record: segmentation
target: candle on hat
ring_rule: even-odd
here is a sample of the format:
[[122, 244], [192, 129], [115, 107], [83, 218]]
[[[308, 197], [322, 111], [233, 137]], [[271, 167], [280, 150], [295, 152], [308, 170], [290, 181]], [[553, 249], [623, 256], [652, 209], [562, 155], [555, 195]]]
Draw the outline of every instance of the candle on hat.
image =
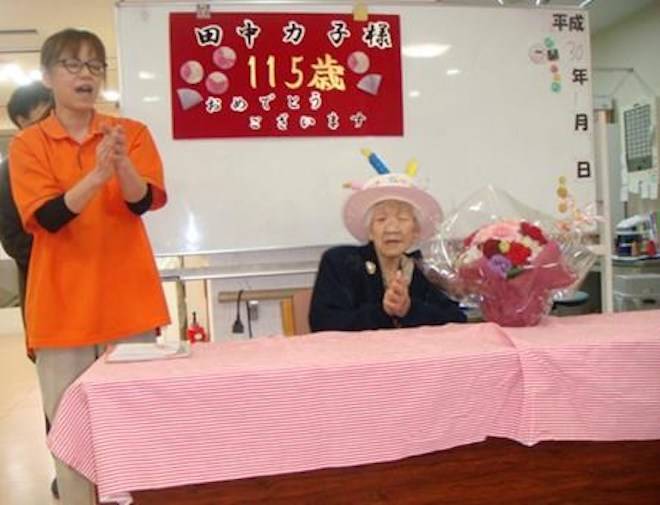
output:
[[386, 164], [372, 151], [369, 149], [363, 148], [365, 149], [361, 149], [361, 153], [367, 158], [369, 162], [376, 171], [377, 173], [382, 175], [390, 173], [390, 171]]

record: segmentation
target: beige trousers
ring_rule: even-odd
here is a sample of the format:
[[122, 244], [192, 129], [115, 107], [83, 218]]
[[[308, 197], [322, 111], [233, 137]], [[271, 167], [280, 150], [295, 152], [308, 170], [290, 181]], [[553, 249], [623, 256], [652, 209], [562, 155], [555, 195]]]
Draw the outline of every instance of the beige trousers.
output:
[[[36, 364], [44, 409], [47, 417], [52, 425], [60, 401], [66, 389], [105, 351], [106, 345], [95, 345], [82, 347], [62, 348], [41, 348], [36, 350]], [[80, 474], [54, 457], [61, 505], [94, 505], [96, 501], [95, 485]], [[149, 332], [118, 340], [111, 343], [130, 342], [146, 342], [155, 341], [156, 335], [154, 331]]]

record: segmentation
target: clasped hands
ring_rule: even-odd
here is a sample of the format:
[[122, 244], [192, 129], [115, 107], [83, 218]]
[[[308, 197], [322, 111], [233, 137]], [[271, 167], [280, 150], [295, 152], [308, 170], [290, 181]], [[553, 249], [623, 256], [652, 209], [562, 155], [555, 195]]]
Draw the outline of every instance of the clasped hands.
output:
[[411, 302], [408, 290], [408, 285], [400, 269], [397, 271], [392, 280], [389, 282], [383, 298], [383, 309], [389, 316], [401, 318], [405, 316], [410, 310]]
[[112, 126], [105, 124], [100, 127], [103, 134], [103, 138], [96, 148], [96, 166], [95, 170], [102, 182], [107, 181], [117, 171], [126, 170], [130, 165], [125, 133], [121, 125]]

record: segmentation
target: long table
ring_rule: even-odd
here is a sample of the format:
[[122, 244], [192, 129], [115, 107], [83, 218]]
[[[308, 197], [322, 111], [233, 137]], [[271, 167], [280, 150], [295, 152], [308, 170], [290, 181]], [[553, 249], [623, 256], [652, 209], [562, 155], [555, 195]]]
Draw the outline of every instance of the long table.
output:
[[[545, 441], [623, 441], [660, 439], [660, 311], [546, 319], [534, 328], [505, 328], [489, 323], [356, 333], [331, 332], [292, 338], [276, 337], [229, 343], [195, 345], [191, 359], [113, 365], [99, 360], [67, 390], [48, 439], [53, 452], [96, 484], [101, 498], [128, 500], [131, 492], [140, 504], [151, 495], [139, 491], [241, 479], [333, 469], [340, 472], [384, 462], [409, 461], [422, 454], [443, 458], [446, 449], [467, 450], [490, 437], [506, 438], [511, 441], [487, 441], [485, 447], [498, 443], [532, 445]], [[277, 484], [270, 486], [273, 495], [262, 503], [276, 503]], [[650, 458], [658, 455], [657, 442], [650, 442]], [[603, 457], [611, 463], [613, 451], [606, 450]], [[297, 503], [327, 503], [311, 500]]]
[[606, 442], [542, 442], [530, 448], [509, 440], [489, 438], [485, 441], [397, 461], [352, 467], [326, 469], [300, 473], [259, 477], [133, 493], [136, 505], [449, 505], [659, 505], [660, 498], [660, 441]]

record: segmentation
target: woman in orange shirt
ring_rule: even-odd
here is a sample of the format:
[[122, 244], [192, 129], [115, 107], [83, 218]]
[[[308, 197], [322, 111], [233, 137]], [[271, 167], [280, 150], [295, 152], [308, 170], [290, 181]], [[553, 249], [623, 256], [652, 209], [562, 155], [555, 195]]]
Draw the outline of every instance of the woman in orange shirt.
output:
[[[107, 65], [104, 46], [97, 36], [87, 31], [67, 29], [48, 37], [40, 51], [45, 85], [53, 91], [54, 111], [43, 121], [19, 133], [9, 148], [12, 189], [23, 225], [34, 237], [27, 291], [26, 312], [28, 344], [36, 351], [37, 366], [45, 411], [51, 422], [63, 392], [97, 357], [107, 343], [120, 341], [154, 339], [154, 328], [169, 324], [169, 317], [153, 255], [141, 216], [144, 212], [162, 207], [166, 200], [161, 161], [149, 131], [143, 124], [128, 119], [105, 116], [95, 111], [94, 105], [104, 80]], [[55, 462], [62, 501], [68, 505], [94, 503], [93, 485], [61, 462]]]

